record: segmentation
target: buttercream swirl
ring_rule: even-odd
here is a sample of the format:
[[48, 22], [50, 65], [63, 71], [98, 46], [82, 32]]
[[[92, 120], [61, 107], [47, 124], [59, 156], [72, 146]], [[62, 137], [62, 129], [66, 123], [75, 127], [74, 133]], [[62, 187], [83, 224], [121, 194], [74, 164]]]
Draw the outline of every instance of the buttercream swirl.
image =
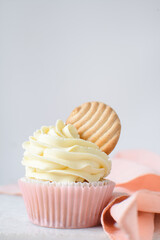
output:
[[67, 182], [81, 182], [86, 181], [91, 182], [98, 181], [102, 179], [109, 174], [111, 167], [111, 163], [108, 159], [107, 154], [101, 151], [97, 145], [89, 141], [84, 140], [80, 138], [78, 133], [75, 127], [71, 124], [65, 125], [62, 120], [58, 120], [55, 127], [50, 125], [49, 127], [43, 126], [41, 129], [34, 132], [33, 136], [29, 137], [29, 141], [23, 143], [23, 147], [25, 150], [23, 159], [22, 163], [26, 168], [26, 177], [31, 178], [43, 180]]

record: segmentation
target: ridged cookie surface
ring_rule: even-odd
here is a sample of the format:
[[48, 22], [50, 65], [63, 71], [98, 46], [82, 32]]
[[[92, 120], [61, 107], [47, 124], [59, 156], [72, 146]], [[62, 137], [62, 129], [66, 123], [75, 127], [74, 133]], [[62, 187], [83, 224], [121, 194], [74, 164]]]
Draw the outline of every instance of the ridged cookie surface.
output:
[[72, 124], [76, 127], [81, 138], [93, 142], [99, 146], [101, 150], [107, 153], [108, 154], [113, 150], [117, 143], [120, 135], [121, 128], [121, 124], [118, 116], [114, 110], [109, 106], [101, 102], [87, 102], [78, 107], [75, 108], [70, 115], [66, 122], [68, 124]]

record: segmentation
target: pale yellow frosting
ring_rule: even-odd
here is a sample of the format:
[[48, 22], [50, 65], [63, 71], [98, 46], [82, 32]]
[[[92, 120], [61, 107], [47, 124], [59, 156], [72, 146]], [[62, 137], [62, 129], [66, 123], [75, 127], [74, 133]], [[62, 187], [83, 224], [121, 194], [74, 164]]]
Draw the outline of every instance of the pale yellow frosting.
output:
[[23, 147], [25, 150], [23, 159], [22, 163], [26, 168], [26, 177], [30, 178], [60, 182], [81, 182], [85, 181], [92, 182], [98, 181], [102, 179], [107, 176], [110, 172], [111, 167], [111, 163], [108, 159], [107, 154], [101, 151], [97, 145], [89, 141], [84, 140], [80, 138], [78, 133], [75, 127], [71, 124], [65, 125], [62, 120], [58, 120], [55, 127], [51, 126], [48, 127], [44, 126], [39, 130], [36, 131], [33, 136], [29, 137], [29, 141], [23, 143]]

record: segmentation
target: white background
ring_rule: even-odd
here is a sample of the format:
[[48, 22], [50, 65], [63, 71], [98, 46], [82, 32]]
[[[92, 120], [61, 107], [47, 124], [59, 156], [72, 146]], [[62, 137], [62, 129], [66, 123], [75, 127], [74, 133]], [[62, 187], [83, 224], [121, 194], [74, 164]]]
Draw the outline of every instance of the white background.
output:
[[118, 144], [112, 155], [120, 150], [129, 149], [147, 149], [156, 153], [160, 154], [160, 1], [152, 0], [136, 0], [132, 1], [114, 0], [56, 0], [0, 0], [0, 184], [13, 182], [24, 175], [24, 169], [21, 165], [23, 151], [21, 144], [37, 129], [44, 125], [54, 125], [57, 119], [66, 120], [73, 108], [87, 101], [101, 101], [110, 105], [117, 111], [122, 123], [122, 133]]

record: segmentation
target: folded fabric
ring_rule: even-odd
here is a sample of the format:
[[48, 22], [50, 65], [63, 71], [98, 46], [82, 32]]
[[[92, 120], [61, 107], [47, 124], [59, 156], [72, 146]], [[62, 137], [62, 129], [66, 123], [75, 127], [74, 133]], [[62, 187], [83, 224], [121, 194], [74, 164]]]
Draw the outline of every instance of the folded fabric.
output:
[[[108, 178], [116, 182], [116, 186], [112, 197], [110, 201], [106, 207], [103, 211], [101, 217], [101, 222], [104, 230], [107, 234], [111, 240], [152, 240], [155, 227], [155, 218], [156, 220], [156, 228], [160, 228], [160, 156], [150, 152], [141, 150], [131, 150], [129, 151], [123, 151], [119, 152], [116, 156], [112, 158], [112, 169], [111, 173]], [[0, 193], [6, 193], [10, 194], [21, 195], [18, 185], [0, 186]]]
[[9, 185], [4, 185], [0, 186], [0, 194], [4, 194], [15, 195], [21, 195], [21, 194], [18, 184], [11, 184]]
[[109, 203], [103, 211], [101, 218], [101, 222], [104, 230], [112, 240], [149, 240], [153, 239], [155, 213], [159, 213], [156, 217], [156, 221], [160, 228], [160, 157], [147, 151], [139, 151], [129, 151], [119, 152], [112, 160], [113, 165], [112, 172], [109, 177], [112, 180], [116, 181], [116, 187], [113, 194], [112, 198]]

